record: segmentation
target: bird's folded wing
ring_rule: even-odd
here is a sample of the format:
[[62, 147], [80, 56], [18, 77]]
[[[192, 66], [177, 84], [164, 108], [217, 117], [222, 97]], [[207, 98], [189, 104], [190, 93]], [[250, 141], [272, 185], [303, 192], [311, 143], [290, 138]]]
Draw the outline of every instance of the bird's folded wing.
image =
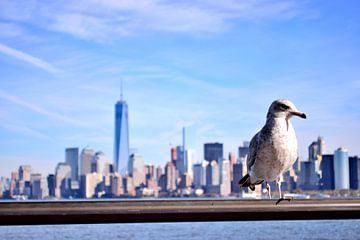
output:
[[249, 154], [247, 158], [247, 166], [248, 172], [253, 165], [254, 165], [256, 158], [259, 141], [259, 136], [260, 132], [258, 132], [252, 139], [250, 143], [249, 150]]

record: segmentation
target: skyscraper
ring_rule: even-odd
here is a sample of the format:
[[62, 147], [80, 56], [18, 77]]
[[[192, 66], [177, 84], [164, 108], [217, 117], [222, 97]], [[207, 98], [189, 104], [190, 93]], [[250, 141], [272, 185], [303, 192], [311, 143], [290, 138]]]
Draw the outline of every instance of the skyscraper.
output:
[[198, 163], [193, 165], [193, 178], [194, 188], [196, 189], [201, 187], [201, 181], [202, 167], [200, 163]]
[[120, 196], [120, 195], [124, 194], [122, 182], [122, 176], [118, 173], [114, 173], [114, 175], [110, 177], [111, 185], [111, 189], [112, 195], [116, 196]]
[[311, 143], [308, 148], [309, 155], [308, 160], [312, 162], [315, 162], [315, 171], [320, 174], [320, 167], [322, 158], [321, 158], [324, 153], [325, 149], [325, 143], [322, 137], [319, 136], [317, 140]]
[[315, 162], [311, 161], [302, 161], [301, 164], [301, 168], [299, 180], [299, 188], [303, 189], [304, 190], [317, 190], [319, 187], [319, 175], [316, 173], [315, 168]]
[[109, 166], [108, 161], [106, 156], [104, 152], [98, 151], [100, 152], [96, 152], [93, 158], [92, 162], [95, 164], [94, 171], [91, 172], [98, 172], [96, 173], [101, 174], [104, 176], [109, 174]]
[[156, 169], [156, 178], [159, 182], [159, 180], [162, 174], [162, 167], [160, 166], [159, 165]]
[[219, 167], [220, 167], [218, 162], [217, 161], [213, 161], [210, 163], [211, 169], [211, 185], [219, 185], [220, 183], [220, 172]]
[[353, 189], [359, 189], [360, 185], [360, 158], [356, 156], [352, 156], [354, 157], [349, 157], [349, 161], [350, 179], [350, 188]]
[[176, 147], [172, 147], [171, 150], [171, 160], [176, 167], [177, 153]]
[[249, 142], [245, 141], [243, 142], [243, 146], [240, 146], [238, 149], [239, 159], [244, 160], [246, 159], [249, 153]]
[[21, 165], [19, 168], [19, 180], [22, 181], [30, 181], [31, 177], [32, 169], [31, 165]]
[[55, 170], [55, 196], [56, 198], [67, 197], [69, 193], [70, 188], [69, 181], [71, 178], [71, 166], [66, 163], [58, 163]]
[[145, 164], [147, 165], [144, 165], [144, 169], [145, 177], [146, 180], [155, 179], [155, 170], [154, 165], [149, 164]]
[[220, 184], [220, 192], [221, 196], [226, 196], [230, 195], [231, 191], [231, 171], [230, 166], [231, 168], [230, 160], [226, 159], [225, 159], [221, 161]]
[[55, 190], [56, 186], [55, 179], [55, 175], [53, 174], [49, 174], [47, 178], [48, 193], [50, 194], [47, 194], [51, 197], [55, 197]]
[[125, 173], [127, 170], [127, 165], [129, 158], [129, 138], [128, 115], [128, 106], [126, 102], [122, 100], [122, 92], [121, 95], [121, 99], [115, 105], [115, 126], [114, 149], [114, 167], [116, 172]]
[[78, 180], [79, 170], [79, 148], [66, 148], [65, 151], [65, 162], [70, 165], [71, 169], [71, 180], [76, 181]]
[[334, 157], [334, 165], [335, 185], [335, 189], [349, 189], [349, 162], [348, 153], [346, 149], [342, 148], [338, 148], [335, 152]]
[[320, 167], [322, 177], [321, 178], [321, 189], [324, 190], [332, 190], [335, 188], [334, 171], [334, 155], [330, 154], [324, 154], [326, 155], [322, 155], [322, 159]]
[[82, 151], [80, 155], [80, 175], [85, 175], [89, 173], [91, 173], [91, 167], [92, 161], [94, 154], [94, 150], [89, 148], [90, 147], [85, 147]]
[[42, 179], [41, 174], [36, 173], [38, 174], [31, 174], [31, 190], [32, 188], [31, 194], [31, 198], [34, 199], [42, 199], [41, 182]]
[[182, 132], [182, 150], [183, 150], [182, 154], [184, 165], [184, 172], [186, 172], [187, 168], [186, 152], [186, 148], [185, 144], [186, 142], [185, 127], [183, 127]]
[[144, 161], [141, 155], [137, 154], [132, 154], [129, 159], [129, 170], [128, 168], [129, 174], [133, 180], [133, 186], [136, 187], [140, 186], [141, 184], [145, 182], [144, 163]]
[[243, 176], [243, 166], [241, 162], [237, 163], [236, 163], [232, 166], [233, 168], [233, 175], [232, 188], [232, 192], [237, 193], [241, 192], [240, 191], [240, 187], [238, 183]]
[[85, 192], [83, 192], [83, 196], [86, 198], [90, 198], [96, 196], [100, 196], [105, 193], [103, 192], [99, 192], [99, 187], [103, 181], [103, 175], [95, 172], [91, 173], [89, 173], [84, 176], [82, 176], [83, 180], [84, 187], [81, 189]]
[[184, 157], [184, 150], [183, 146], [178, 146], [176, 147], [177, 157], [176, 164], [175, 166], [177, 170], [178, 170], [180, 175], [184, 174], [185, 170], [185, 163], [186, 159]]
[[165, 168], [166, 183], [166, 187], [167, 191], [171, 192], [175, 190], [176, 190], [176, 169], [172, 162], [170, 162], [172, 161], [168, 162]]
[[209, 165], [211, 164], [208, 161], [204, 160], [201, 163], [201, 170], [200, 183], [202, 186], [206, 186], [208, 181], [210, 185], [211, 177], [211, 167]]
[[194, 154], [194, 150], [192, 149], [187, 149], [186, 152], [186, 167], [185, 172], [189, 174], [192, 178], [193, 176], [193, 170]]
[[204, 159], [209, 162], [214, 161], [212, 160], [218, 161], [218, 160], [223, 158], [223, 144], [221, 143], [205, 143], [204, 146]]

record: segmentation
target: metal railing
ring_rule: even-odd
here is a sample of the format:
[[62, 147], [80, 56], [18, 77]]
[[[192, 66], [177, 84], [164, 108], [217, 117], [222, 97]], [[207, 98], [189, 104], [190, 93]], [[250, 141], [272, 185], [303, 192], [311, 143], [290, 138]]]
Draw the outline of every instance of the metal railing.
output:
[[275, 204], [276, 200], [209, 199], [186, 199], [168, 200], [155, 199], [153, 200], [109, 200], [95, 201], [56, 201], [0, 202], [0, 225], [25, 225], [48, 224], [80, 224], [113, 223], [156, 222], [181, 222], [204, 221], [240, 221], [263, 220], [304, 220], [327, 219], [360, 219], [360, 199], [295, 199], [290, 202], [285, 201], [276, 206]]

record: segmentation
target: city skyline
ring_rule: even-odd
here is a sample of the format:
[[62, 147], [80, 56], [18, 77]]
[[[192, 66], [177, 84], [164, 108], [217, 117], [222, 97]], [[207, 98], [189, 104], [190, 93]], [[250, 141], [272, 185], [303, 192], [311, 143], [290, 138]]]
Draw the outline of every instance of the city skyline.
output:
[[[11, 178], [0, 177], [0, 199], [48, 199], [79, 198], [110, 198], [133, 197], [181, 197], [185, 196], [200, 197], [227, 197], [256, 198], [265, 196], [264, 184], [256, 187], [253, 192], [248, 192], [248, 188], [240, 188], [238, 182], [246, 173], [246, 156], [249, 152], [248, 142], [244, 142], [243, 146], [239, 147], [239, 155], [236, 159], [234, 154], [229, 154], [227, 158], [223, 155], [223, 143], [204, 143], [204, 160], [200, 163], [192, 164], [191, 149], [184, 148], [185, 144], [170, 149], [170, 160], [162, 167], [144, 163], [142, 156], [137, 153], [131, 153], [128, 164], [128, 173], [120, 174], [109, 161], [104, 153], [85, 147], [79, 156], [79, 148], [65, 148], [65, 162], [57, 163], [54, 174], [50, 172], [47, 176], [34, 172], [31, 165], [20, 165], [18, 171], [11, 172]], [[319, 196], [325, 191], [323, 197], [356, 194], [359, 188], [360, 178], [360, 159], [356, 156], [349, 156], [348, 151], [343, 148], [336, 149], [333, 154], [324, 154], [325, 142], [323, 138], [319, 137], [310, 144], [308, 149], [309, 157], [308, 161], [297, 161], [288, 171], [283, 174], [282, 190], [291, 194], [307, 191]], [[191, 164], [191, 169], [183, 166]], [[310, 197], [310, 195], [296, 195], [304, 197]], [[80, 167], [80, 175], [76, 174]], [[275, 181], [269, 184], [274, 185]]]
[[[0, 9], [0, 70], [2, 74], [0, 81], [0, 176], [8, 174], [22, 164], [31, 164], [36, 172], [45, 173], [53, 172], [57, 162], [64, 162], [64, 148], [75, 146], [82, 148], [88, 145], [95, 149], [101, 149], [111, 160], [114, 146], [114, 125], [113, 106], [118, 98], [120, 81], [124, 82], [124, 97], [129, 105], [131, 148], [138, 148], [145, 161], [163, 166], [168, 160], [169, 145], [181, 145], [181, 129], [184, 125], [187, 130], [187, 146], [196, 150], [196, 161], [202, 160], [202, 144], [206, 142], [224, 142], [224, 153], [235, 152], [243, 141], [248, 141], [264, 125], [266, 112], [271, 102], [278, 98], [288, 98], [307, 114], [309, 120], [302, 122], [294, 119], [293, 123], [299, 139], [299, 148], [302, 159], [306, 161], [308, 143], [320, 135], [327, 139], [326, 146], [327, 151], [343, 146], [348, 149], [350, 155], [356, 155], [360, 150], [357, 140], [360, 131], [359, 70], [360, 49], [358, 44], [360, 34], [359, 3], [350, 0], [346, 5], [337, 1], [329, 3], [325, 1], [300, 3], [296, 1], [244, 1], [242, 5], [232, 1], [224, 3], [204, 2], [177, 3], [149, 1], [132, 4], [130, 0], [119, 3], [111, 1], [103, 1], [97, 5], [90, 1], [87, 6], [81, 3], [70, 6], [60, 3], [41, 4], [39, 9], [36, 2], [2, 1]], [[123, 16], [123, 22], [113, 16]], [[143, 16], [144, 11], [150, 14]]]
[[[87, 146], [83, 148], [77, 146], [65, 148], [63, 161], [58, 162], [54, 170], [47, 173], [43, 173], [36, 170], [31, 170], [33, 174], [50, 175], [56, 172], [59, 164], [65, 164], [72, 168], [69, 178], [72, 180], [79, 180], [80, 176], [98, 170], [98, 159], [101, 154], [101, 168], [105, 168], [113, 169], [113, 171], [119, 173], [123, 176], [132, 176], [132, 171], [133, 165], [128, 165], [134, 156], [140, 158], [144, 166], [162, 167], [161, 163], [157, 165], [152, 162], [144, 161], [142, 155], [138, 153], [138, 149], [132, 149], [132, 153], [129, 156], [126, 168], [122, 173], [116, 169], [116, 162], [111, 160], [101, 149], [94, 149]], [[190, 148], [184, 148], [185, 144], [169, 148], [168, 157], [164, 165], [171, 163], [176, 164], [176, 170], [181, 174], [188, 173], [193, 174], [195, 165], [199, 165], [206, 163], [210, 165], [213, 161], [220, 162], [227, 159], [231, 162], [241, 163], [246, 165], [247, 157], [249, 153], [249, 141], [245, 141], [239, 145], [237, 150], [238, 155], [233, 153], [237, 151], [224, 152], [224, 143], [216, 142], [207, 142], [203, 143], [203, 157], [199, 158], [201, 160], [194, 160], [194, 149]], [[318, 136], [317, 141], [311, 142], [307, 149], [308, 153], [308, 157], [304, 159], [299, 158], [298, 163], [293, 165], [312, 164], [313, 172], [321, 175], [319, 156], [335, 156], [339, 152], [346, 152], [346, 157], [341, 157], [341, 162], [347, 161], [351, 157], [358, 158], [358, 153], [348, 153], [347, 149], [343, 147], [339, 147], [326, 152], [326, 145], [322, 137]], [[0, 175], [0, 177], [9, 178], [13, 172], [18, 170], [14, 169], [6, 175]], [[18, 167], [26, 166], [33, 169], [32, 164], [28, 163], [21, 163]], [[300, 181], [310, 182], [312, 181], [303, 176]], [[350, 167], [346, 166], [338, 169], [345, 169]], [[185, 128], [182, 128], [182, 133], [185, 134]], [[185, 142], [185, 135], [183, 135], [183, 143]], [[310, 166], [300, 167], [306, 169]], [[293, 166], [295, 172], [297, 167]], [[84, 155], [88, 154], [88, 157], [84, 157]], [[340, 164], [339, 160], [335, 163]], [[82, 149], [81, 153], [78, 151]]]

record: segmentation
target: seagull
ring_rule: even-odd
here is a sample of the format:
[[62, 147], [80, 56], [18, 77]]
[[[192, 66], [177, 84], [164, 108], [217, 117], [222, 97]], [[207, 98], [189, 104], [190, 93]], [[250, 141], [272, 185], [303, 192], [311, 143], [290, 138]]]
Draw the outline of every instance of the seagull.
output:
[[280, 203], [282, 200], [286, 200], [290, 201], [292, 199], [285, 199], [282, 194], [281, 189], [282, 174], [290, 169], [298, 157], [298, 146], [295, 131], [290, 121], [290, 119], [294, 116], [306, 119], [305, 113], [299, 111], [291, 101], [284, 99], [278, 99], [271, 104], [268, 111], [265, 125], [251, 140], [249, 148], [249, 154], [247, 158], [247, 173], [239, 182], [240, 187], [249, 187], [253, 192], [255, 189], [255, 185], [261, 184], [265, 181], [269, 198], [271, 199], [271, 191], [269, 182], [276, 181], [280, 197], [276, 204]]

